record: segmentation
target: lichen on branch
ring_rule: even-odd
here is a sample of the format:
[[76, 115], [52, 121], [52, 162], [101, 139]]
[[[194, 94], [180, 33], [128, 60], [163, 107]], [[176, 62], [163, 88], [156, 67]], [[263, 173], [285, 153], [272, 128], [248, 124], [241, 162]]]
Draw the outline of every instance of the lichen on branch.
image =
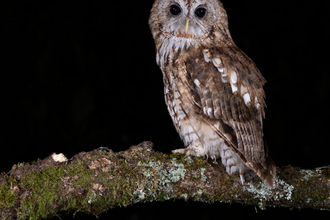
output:
[[218, 202], [250, 204], [264, 209], [268, 206], [278, 206], [294, 208], [308, 208], [329, 209], [329, 176], [330, 171], [328, 167], [312, 170], [304, 170], [290, 166], [277, 168], [276, 187], [272, 189], [261, 181], [257, 176], [249, 176], [246, 185], [242, 186], [238, 174], [228, 175], [221, 162], [203, 158], [191, 157], [178, 154], [166, 154], [154, 151], [152, 143], [147, 141], [131, 147], [127, 150], [115, 153], [111, 150], [98, 149], [88, 152], [79, 153], [69, 160], [62, 154], [54, 154], [44, 159], [31, 163], [21, 163], [13, 166], [12, 170], [7, 174], [3, 172], [0, 178], [0, 219], [38, 219], [52, 217], [61, 212], [82, 212], [91, 213], [97, 216], [111, 208], [132, 205], [136, 203], [180, 199], [211, 203]]

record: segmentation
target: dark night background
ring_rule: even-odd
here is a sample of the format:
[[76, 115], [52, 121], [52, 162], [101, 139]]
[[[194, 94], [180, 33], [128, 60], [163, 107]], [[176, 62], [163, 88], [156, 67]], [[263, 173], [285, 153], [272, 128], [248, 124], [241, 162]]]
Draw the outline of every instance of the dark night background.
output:
[[[168, 153], [172, 150], [183, 146], [175, 130], [164, 102], [162, 74], [155, 60], [155, 48], [148, 24], [148, 20], [153, 0], [128, 1], [81, 1], [75, 4], [52, 3], [16, 4], [0, 3], [2, 17], [1, 33], [0, 88], [1, 92], [0, 125], [0, 171], [8, 172], [14, 164], [45, 158], [54, 152], [63, 153], [69, 158], [82, 151], [90, 151], [100, 146], [108, 146], [115, 151], [120, 151], [146, 140], [153, 141], [155, 150]], [[299, 1], [238, 1], [223, 0], [229, 19], [229, 27], [234, 41], [256, 64], [268, 82], [265, 87], [267, 106], [264, 130], [272, 157], [277, 166], [292, 165], [304, 168], [312, 168], [329, 165], [329, 107], [330, 96], [329, 59], [329, 17], [330, 2], [326, 0], [303, 3]], [[317, 215], [325, 214], [329, 216], [329, 212], [312, 210], [295, 210], [272, 208], [256, 213], [254, 207], [216, 203], [211, 205], [191, 202], [187, 203], [178, 200], [174, 202], [139, 204], [125, 208], [113, 209], [101, 215], [99, 219], [108, 219], [116, 217], [123, 219], [181, 219], [185, 218], [200, 219], [219, 218], [229, 215], [233, 217], [278, 218], [282, 216], [310, 218]], [[75, 219], [97, 219], [88, 214], [77, 214]], [[60, 218], [72, 219], [71, 213]], [[182, 213], [174, 218], [174, 212]]]

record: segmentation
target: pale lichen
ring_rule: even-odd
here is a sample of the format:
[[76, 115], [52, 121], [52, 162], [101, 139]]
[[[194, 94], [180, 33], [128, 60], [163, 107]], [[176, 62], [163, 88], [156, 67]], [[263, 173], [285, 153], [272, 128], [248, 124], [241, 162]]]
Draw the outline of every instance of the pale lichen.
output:
[[309, 180], [312, 176], [313, 178], [314, 171], [310, 170], [302, 170], [301, 169], [300, 174], [304, 175], [301, 180], [303, 181], [304, 180]]
[[185, 193], [181, 195], [182, 198], [186, 200], [188, 195]]
[[[177, 197], [176, 195], [172, 195], [169, 193], [173, 192], [171, 184], [179, 181], [184, 179], [186, 170], [183, 163], [178, 163], [176, 158], [172, 158], [170, 162], [163, 164], [163, 162], [159, 161], [150, 160], [149, 162], [143, 162], [139, 161], [137, 165], [140, 167], [145, 167], [142, 169], [142, 173], [148, 180], [147, 182], [141, 183], [141, 185], [138, 185], [137, 190], [133, 192], [134, 198], [131, 199], [133, 203], [143, 201], [145, 202], [147, 198], [157, 199], [160, 195], [162, 199], [166, 200]], [[144, 183], [145, 187], [142, 186]]]
[[202, 195], [206, 193], [207, 190], [205, 189], [201, 190], [203, 189], [198, 189], [196, 192], [192, 193], [191, 197], [195, 199], [192, 199], [196, 201], [208, 203], [209, 201], [206, 197], [202, 197]]
[[207, 169], [203, 168], [198, 169], [200, 170], [201, 176], [201, 181], [205, 182], [207, 178], [204, 174], [204, 171]]
[[170, 165], [171, 169], [170, 168], [169, 173], [168, 175], [171, 181], [172, 182], [176, 182], [180, 180], [180, 179], [184, 179], [185, 174], [186, 170], [184, 167], [184, 164], [178, 163], [176, 162], [176, 158], [173, 158]]
[[247, 187], [247, 191], [252, 193], [255, 194], [254, 198], [259, 200], [258, 204], [260, 209], [264, 209], [265, 207], [265, 202], [270, 201], [278, 201], [283, 198], [290, 201], [292, 200], [292, 193], [294, 188], [292, 185], [288, 184], [284, 181], [277, 178], [275, 178], [276, 184], [275, 190], [263, 182], [259, 183], [255, 186], [252, 182], [248, 183], [249, 187], [248, 189]]
[[194, 194], [191, 196], [198, 195], [196, 196], [200, 196], [204, 193], [202, 192], [206, 192], [205, 188], [204, 190], [199, 189], [199, 191], [198, 189], [196, 193], [192, 193]]
[[152, 174], [153, 173], [149, 170], [147, 170], [143, 169], [142, 172], [143, 170], [143, 175], [147, 178], [149, 178]]
[[133, 192], [133, 194], [134, 196], [139, 198], [139, 200], [144, 200], [145, 198], [145, 193], [143, 191], [143, 186], [139, 186], [139, 184], [137, 190]]
[[88, 203], [91, 204], [95, 201], [96, 201], [96, 193], [93, 191], [91, 191], [91, 195], [89, 196]]
[[184, 159], [184, 161], [185, 161], [189, 164], [193, 163], [192, 162], [192, 160], [190, 156], [186, 156]]

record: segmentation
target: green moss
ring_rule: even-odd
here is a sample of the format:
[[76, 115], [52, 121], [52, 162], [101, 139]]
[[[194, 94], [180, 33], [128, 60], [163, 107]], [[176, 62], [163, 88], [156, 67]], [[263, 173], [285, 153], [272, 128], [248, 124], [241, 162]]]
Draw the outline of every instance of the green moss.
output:
[[185, 161], [186, 154], [185, 156], [185, 154], [173, 153], [171, 155], [170, 153], [170, 158], [173, 159], [174, 158], [180, 163], [184, 163]]
[[11, 177], [7, 177], [1, 182], [0, 191], [0, 209], [7, 207], [5, 208], [11, 207], [15, 204], [17, 200], [16, 195], [14, 189], [15, 186], [17, 186], [17, 180]]
[[194, 158], [194, 164], [199, 168], [204, 168], [210, 165], [208, 162], [203, 160], [199, 158]]
[[66, 174], [70, 176], [74, 177], [72, 183], [74, 186], [78, 186], [83, 188], [89, 191], [90, 187], [90, 183], [93, 181], [91, 177], [92, 170], [88, 169], [86, 169], [86, 165], [80, 160], [75, 160], [71, 165], [71, 166], [66, 168], [65, 173]]
[[46, 168], [42, 174], [36, 171], [27, 176], [21, 181], [20, 186], [22, 188], [27, 188], [32, 189], [21, 204], [20, 211], [21, 215], [20, 218], [25, 219], [26, 214], [30, 219], [45, 218], [50, 215], [54, 215], [56, 214], [51, 207], [55, 204], [58, 199], [59, 194], [59, 186], [61, 186], [61, 177], [64, 173], [64, 169], [61, 167]]
[[[164, 162], [165, 161], [170, 159], [170, 156], [166, 154], [159, 152], [155, 152], [153, 156], [150, 157], [151, 160]], [[145, 161], [141, 160], [139, 161], [143, 162]]]
[[315, 183], [319, 183], [319, 176], [316, 172], [309, 170], [300, 170], [298, 173], [298, 169], [295, 170], [297, 170], [294, 174], [294, 184], [299, 185], [299, 187], [295, 192], [293, 199], [294, 198], [295, 203], [310, 203], [316, 205], [323, 202], [327, 200], [329, 193], [329, 191], [327, 185], [322, 186]]
[[137, 180], [137, 189], [133, 192], [134, 198], [132, 199], [133, 203], [144, 201], [143, 202], [150, 200], [160, 200], [162, 201], [176, 198], [173, 192], [172, 185], [185, 178], [185, 174], [186, 170], [184, 164], [179, 162], [178, 160], [182, 160], [185, 158], [177, 155], [173, 157], [169, 157], [170, 160], [156, 161], [152, 160], [144, 162], [138, 161], [139, 172], [143, 175], [143, 178]]
[[[54, 206], [63, 206], [67, 210], [78, 210], [82, 212], [89, 212], [97, 215], [114, 206], [127, 206], [138, 202], [155, 201], [162, 201], [179, 198], [186, 200], [191, 199], [195, 201], [199, 201], [212, 203], [216, 201], [232, 203], [238, 201], [257, 206], [263, 209], [269, 201], [274, 202], [278, 201], [282, 204], [287, 205], [294, 203], [299, 204], [307, 203], [316, 205], [327, 200], [330, 191], [325, 187], [315, 186], [319, 177], [317, 172], [295, 168], [290, 166], [286, 167], [279, 173], [279, 177], [284, 180], [276, 179], [278, 185], [276, 189], [271, 189], [259, 181], [249, 183], [249, 188], [243, 191], [237, 185], [238, 174], [228, 175], [221, 164], [213, 163], [208, 163], [205, 159], [177, 154], [166, 155], [158, 152], [152, 154], [151, 159], [141, 159], [140, 151], [137, 147], [136, 152], [140, 155], [130, 154], [120, 154], [120, 157], [114, 157], [110, 154], [104, 154], [102, 150], [89, 155], [84, 154], [77, 160], [73, 160], [68, 168], [55, 167], [46, 169], [42, 173], [34, 172], [24, 178], [21, 183], [17, 183], [15, 179], [9, 178], [2, 182], [5, 186], [0, 189], [0, 207], [10, 207], [18, 200], [9, 184], [16, 185], [20, 188], [33, 189], [33, 191], [29, 191], [22, 197], [24, 200], [19, 211], [19, 217], [24, 220], [28, 217], [32, 219], [49, 217], [56, 214]], [[86, 169], [86, 165], [90, 164], [90, 160], [96, 161], [102, 158], [106, 158], [111, 162], [106, 173], [100, 168]], [[176, 186], [188, 176], [196, 185], [192, 192]], [[62, 195], [69, 190], [60, 190], [63, 185], [75, 187], [72, 191], [80, 195]], [[217, 169], [217, 180], [207, 178], [211, 171]], [[213, 185], [221, 185], [221, 189], [211, 192]], [[102, 185], [102, 191], [95, 188], [96, 179], [98, 184]], [[65, 204], [57, 204], [60, 199], [65, 196]], [[297, 186], [302, 187], [300, 190]], [[206, 186], [211, 188], [203, 188]]]

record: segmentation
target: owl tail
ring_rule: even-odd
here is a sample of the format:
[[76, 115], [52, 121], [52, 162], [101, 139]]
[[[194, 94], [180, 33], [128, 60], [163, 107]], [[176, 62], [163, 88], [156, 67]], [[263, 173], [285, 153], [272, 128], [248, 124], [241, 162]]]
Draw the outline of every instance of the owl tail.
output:
[[267, 159], [267, 168], [261, 171], [261, 175], [258, 174], [260, 177], [265, 183], [273, 188], [275, 187], [274, 181], [273, 180], [276, 175], [276, 167], [273, 161], [269, 156]]
[[271, 158], [269, 157], [268, 157], [266, 162], [266, 166], [262, 165], [260, 164], [262, 163], [248, 162], [245, 164], [254, 171], [266, 184], [273, 188], [275, 187], [274, 181], [273, 180], [276, 175], [276, 167]]
[[266, 164], [265, 171], [264, 171], [262, 176], [260, 176], [264, 181], [266, 183], [273, 188], [275, 187], [274, 181], [273, 180], [276, 176], [276, 166], [271, 157], [269, 156], [268, 155], [268, 146], [266, 141], [264, 137], [263, 139], [265, 148]]
[[274, 181], [273, 181], [276, 175], [276, 167], [271, 157], [269, 156], [268, 155], [268, 146], [266, 141], [264, 138], [265, 154], [265, 159], [263, 163], [251, 163], [247, 162], [247, 164], [251, 169], [255, 171], [260, 178], [268, 185], [273, 188], [275, 187]]

